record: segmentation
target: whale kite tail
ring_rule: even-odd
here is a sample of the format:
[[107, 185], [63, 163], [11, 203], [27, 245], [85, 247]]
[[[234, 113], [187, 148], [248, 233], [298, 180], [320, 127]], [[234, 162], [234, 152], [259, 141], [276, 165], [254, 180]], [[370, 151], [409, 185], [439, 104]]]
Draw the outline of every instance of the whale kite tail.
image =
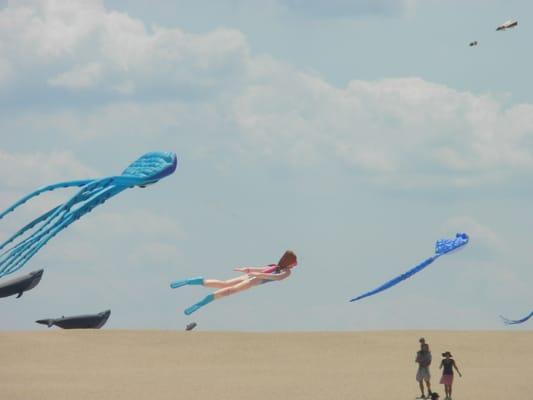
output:
[[43, 319], [41, 320], [37, 320], [36, 323], [37, 323], [49, 326], [48, 327], [48, 328], [52, 327], [55, 321], [54, 319]]

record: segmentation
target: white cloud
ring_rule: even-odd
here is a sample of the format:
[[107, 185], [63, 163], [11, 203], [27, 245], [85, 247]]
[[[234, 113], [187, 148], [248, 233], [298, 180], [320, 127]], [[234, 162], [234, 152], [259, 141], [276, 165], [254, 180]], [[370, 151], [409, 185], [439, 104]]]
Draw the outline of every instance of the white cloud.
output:
[[[221, 152], [234, 152], [249, 159], [306, 166], [336, 163], [360, 174], [376, 184], [409, 187], [455, 186], [464, 187], [494, 183], [520, 172], [530, 172], [533, 168], [533, 151], [530, 145], [533, 134], [533, 104], [506, 106], [497, 97], [460, 91], [417, 78], [401, 78], [372, 81], [353, 80], [344, 88], [335, 87], [320, 77], [266, 56], [251, 56], [243, 33], [226, 29], [200, 34], [190, 34], [181, 30], [156, 27], [149, 29], [140, 21], [121, 13], [107, 10], [100, 2], [84, 3], [42, 1], [31, 7], [28, 3], [12, 3], [0, 13], [0, 30], [8, 39], [0, 52], [8, 55], [12, 66], [25, 65], [14, 72], [25, 85], [48, 85], [47, 90], [87, 91], [106, 100], [77, 110], [71, 96], [67, 103], [48, 104], [46, 111], [31, 111], [0, 119], [0, 123], [6, 131], [57, 132], [72, 141], [79, 139], [86, 143], [103, 137], [121, 141], [125, 136], [131, 141], [158, 137], [170, 139], [169, 131], [174, 131], [174, 142], [183, 137], [204, 151], [210, 146]], [[206, 141], [204, 131], [213, 134], [212, 140]], [[29, 57], [34, 59], [30, 67], [26, 66]]]
[[89, 178], [95, 176], [94, 170], [80, 162], [71, 152], [65, 151], [60, 151], [48, 153], [12, 153], [4, 151], [0, 149], [0, 179], [2, 183], [2, 189], [12, 188], [21, 189], [36, 188], [42, 186], [43, 182], [50, 183], [58, 182], [73, 179]]
[[142, 22], [122, 13], [106, 10], [101, 1], [59, 1], [44, 0], [32, 2], [10, 2], [6, 8], [0, 12], [0, 34], [3, 42], [0, 48], [0, 59], [10, 60], [12, 64], [3, 66], [1, 70], [13, 69], [18, 72], [15, 77], [23, 81], [26, 74], [39, 77], [34, 84], [46, 82], [51, 86], [77, 90], [94, 88], [111, 93], [115, 87], [123, 94], [131, 93], [131, 83], [135, 82], [136, 89], [154, 93], [170, 89], [187, 91], [193, 88], [207, 91], [240, 79], [244, 70], [244, 64], [248, 51], [243, 35], [236, 30], [222, 29], [206, 34], [188, 34], [179, 29], [153, 27], [148, 30]]
[[90, 87], [97, 83], [101, 76], [102, 69], [100, 65], [96, 63], [90, 63], [86, 65], [74, 67], [73, 69], [48, 80], [49, 84], [53, 86], [61, 86], [72, 89], [78, 89]]
[[468, 216], [458, 216], [450, 218], [442, 227], [446, 230], [458, 232], [464, 231], [470, 235], [470, 241], [475, 244], [476, 243], [480, 244], [485, 250], [494, 251], [502, 251], [507, 248], [507, 244], [504, 239], [495, 231], [488, 226], [479, 222], [472, 217]]
[[271, 78], [258, 84], [251, 83], [235, 103], [236, 119], [245, 135], [255, 147], [264, 149], [265, 154], [294, 159], [294, 153], [289, 150], [305, 143], [309, 151], [299, 153], [300, 160], [324, 160], [339, 159], [362, 170], [381, 182], [389, 184], [403, 180], [427, 185], [432, 180], [439, 185], [467, 186], [488, 182], [514, 170], [530, 170], [533, 166], [533, 154], [527, 144], [533, 136], [532, 105], [518, 105], [507, 109], [495, 99], [487, 96], [477, 96], [415, 78], [391, 79], [373, 82], [351, 81], [345, 89], [335, 88], [319, 78], [287, 69], [282, 72], [275, 72]]

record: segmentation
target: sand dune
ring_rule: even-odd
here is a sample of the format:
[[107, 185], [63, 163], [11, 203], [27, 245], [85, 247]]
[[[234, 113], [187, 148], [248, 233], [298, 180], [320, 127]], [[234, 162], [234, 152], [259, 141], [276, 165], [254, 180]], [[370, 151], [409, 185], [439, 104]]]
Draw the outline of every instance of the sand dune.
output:
[[441, 352], [450, 349], [463, 373], [463, 378], [455, 378], [454, 399], [533, 399], [533, 332], [365, 332], [323, 333], [230, 333], [224, 332], [122, 331], [118, 330], [82, 331], [51, 330], [44, 332], [0, 332], [0, 383], [2, 399], [74, 400], [91, 399], [97, 400], [176, 399], [208, 400], [317, 399], [361, 399], [365, 400], [414, 399], [418, 393], [414, 359], [420, 335], [426, 337], [433, 353], [432, 382], [438, 393], [443, 393], [438, 366]]

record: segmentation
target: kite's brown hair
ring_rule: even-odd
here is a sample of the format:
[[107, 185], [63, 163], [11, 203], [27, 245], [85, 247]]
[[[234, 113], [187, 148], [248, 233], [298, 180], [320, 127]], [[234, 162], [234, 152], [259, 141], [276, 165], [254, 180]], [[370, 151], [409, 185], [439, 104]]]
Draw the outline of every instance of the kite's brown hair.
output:
[[297, 264], [297, 257], [293, 251], [289, 250], [287, 250], [280, 259], [277, 264], [278, 266], [278, 270], [280, 269], [284, 269], [291, 265], [296, 264]]

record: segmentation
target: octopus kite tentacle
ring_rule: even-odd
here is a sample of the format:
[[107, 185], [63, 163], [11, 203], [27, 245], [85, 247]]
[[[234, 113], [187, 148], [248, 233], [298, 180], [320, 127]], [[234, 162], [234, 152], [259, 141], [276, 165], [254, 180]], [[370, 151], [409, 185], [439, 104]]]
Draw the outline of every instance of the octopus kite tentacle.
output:
[[533, 318], [533, 310], [530, 314], [523, 318], [518, 320], [511, 320], [506, 318], [502, 316], [500, 316], [505, 324], [508, 325], [520, 324], [525, 322], [531, 318], [532, 316]]
[[[97, 179], [80, 180], [57, 183], [40, 188], [19, 200], [0, 214], [1, 219], [31, 199], [43, 193], [57, 189], [73, 187], [82, 188], [66, 202], [55, 207], [33, 220], [0, 244], [0, 273], [0, 278], [21, 268], [51, 239], [58, 233], [83, 216], [112, 197], [129, 188], [137, 186], [142, 187], [152, 184], [174, 172], [177, 165], [177, 158], [175, 154], [170, 152], [152, 152], [144, 155], [131, 164], [118, 176], [113, 176]], [[28, 237], [17, 242], [20, 237], [28, 232]]]
[[6, 215], [25, 203], [32, 198], [37, 196], [43, 193], [48, 191], [52, 191], [59, 188], [78, 187], [84, 186], [93, 180], [81, 180], [79, 181], [72, 181], [59, 183], [46, 186], [36, 190], [28, 195], [24, 197], [12, 205], [0, 214], [0, 220]]
[[407, 279], [418, 272], [424, 269], [441, 256], [460, 249], [468, 243], [469, 239], [468, 235], [465, 233], [457, 233], [455, 239], [442, 239], [437, 241], [435, 247], [435, 255], [432, 256], [423, 261], [419, 264], [406, 272], [390, 280], [376, 288], [351, 299], [350, 302], [353, 302], [371, 296], [398, 284], [402, 281]]

